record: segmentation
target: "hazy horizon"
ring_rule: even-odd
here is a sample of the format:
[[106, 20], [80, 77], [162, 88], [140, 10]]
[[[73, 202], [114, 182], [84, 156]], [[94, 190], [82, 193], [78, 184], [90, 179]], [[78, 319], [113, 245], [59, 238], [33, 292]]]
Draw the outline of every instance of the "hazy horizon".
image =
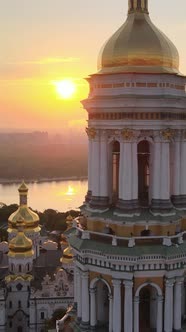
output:
[[[88, 95], [88, 85], [84, 78], [97, 71], [97, 57], [101, 47], [107, 38], [126, 20], [128, 0], [103, 0], [94, 0], [94, 2], [67, 0], [44, 0], [28, 2], [24, 0], [0, 0], [1, 7], [0, 18], [1, 35], [0, 90], [1, 119], [0, 131], [9, 129], [15, 131], [15, 129], [26, 130], [45, 130], [55, 132], [74, 130], [82, 130], [86, 125], [87, 114], [79, 102]], [[186, 45], [183, 38], [186, 33], [185, 15], [186, 11], [186, 0], [179, 0], [179, 4], [173, 0], [149, 0], [150, 15], [153, 22], [175, 43], [180, 55], [180, 71], [186, 75]], [[65, 78], [69, 78], [75, 83], [77, 91], [71, 99], [65, 100], [59, 97], [52, 82], [59, 81]]]

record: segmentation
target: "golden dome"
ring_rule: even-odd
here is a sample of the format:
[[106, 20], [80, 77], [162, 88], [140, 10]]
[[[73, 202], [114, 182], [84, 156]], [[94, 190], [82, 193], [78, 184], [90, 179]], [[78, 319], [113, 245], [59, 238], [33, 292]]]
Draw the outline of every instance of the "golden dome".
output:
[[148, 13], [148, 2], [144, 0], [129, 0], [129, 10], [127, 20], [111, 38], [106, 42], [101, 51], [98, 61], [99, 74], [120, 73], [162, 73], [179, 74], [179, 55], [177, 49], [164, 33], [159, 30], [152, 22]]
[[32, 230], [36, 232], [40, 231], [39, 222], [39, 216], [34, 212], [27, 206], [27, 199], [28, 189], [24, 181], [18, 189], [20, 197], [20, 205], [18, 209], [12, 214], [10, 216], [8, 220], [8, 226], [9, 224], [8, 232], [11, 232], [13, 228], [15, 230], [18, 221], [23, 219], [25, 223], [25, 232], [28, 228], [29, 231]]
[[65, 264], [69, 264], [73, 263], [73, 255], [72, 250], [70, 246], [68, 246], [65, 250], [64, 248], [63, 255], [60, 261], [61, 261], [61, 263]]
[[34, 253], [32, 249], [32, 240], [28, 239], [25, 235], [23, 231], [24, 221], [20, 219], [17, 223], [18, 232], [16, 236], [9, 242], [9, 251], [8, 256], [11, 257], [29, 257], [33, 256]]

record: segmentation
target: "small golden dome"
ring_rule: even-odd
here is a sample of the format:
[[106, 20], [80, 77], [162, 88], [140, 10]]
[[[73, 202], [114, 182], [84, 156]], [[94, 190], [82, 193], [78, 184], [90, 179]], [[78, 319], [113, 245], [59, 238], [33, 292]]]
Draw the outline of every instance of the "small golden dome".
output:
[[24, 223], [24, 221], [20, 219], [17, 223], [18, 232], [16, 236], [9, 242], [9, 251], [8, 256], [11, 257], [29, 257], [33, 256], [34, 253], [32, 249], [32, 240], [28, 239], [25, 235], [23, 231]]
[[69, 264], [73, 263], [73, 254], [72, 250], [70, 246], [68, 246], [65, 250], [64, 248], [63, 255], [60, 261], [61, 261], [61, 263], [65, 264]]
[[8, 232], [11, 232], [12, 230], [17, 228], [16, 226], [18, 221], [23, 219], [25, 223], [25, 232], [28, 228], [29, 232], [31, 230], [36, 231], [40, 231], [39, 222], [39, 216], [34, 212], [27, 206], [27, 199], [28, 189], [25, 183], [23, 181], [21, 185], [18, 189], [20, 197], [20, 205], [18, 209], [12, 214], [10, 216], [8, 220], [8, 226], [9, 224]]
[[159, 30], [151, 21], [148, 12], [148, 2], [143, 0], [135, 1], [129, 0], [129, 10], [127, 20], [113, 36], [106, 42], [101, 51], [98, 61], [99, 74], [120, 73], [162, 73], [179, 74], [179, 55], [177, 49], [164, 33]]

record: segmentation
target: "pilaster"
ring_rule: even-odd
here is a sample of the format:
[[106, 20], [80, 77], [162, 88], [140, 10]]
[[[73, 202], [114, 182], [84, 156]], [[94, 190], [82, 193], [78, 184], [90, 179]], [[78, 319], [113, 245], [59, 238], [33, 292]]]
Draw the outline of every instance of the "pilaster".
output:
[[113, 298], [113, 332], [121, 332], [121, 280], [117, 279], [113, 279], [113, 282], [112, 280], [114, 290], [113, 293], [114, 293]]
[[95, 329], [97, 321], [96, 320], [96, 290], [97, 289], [93, 288], [91, 289], [90, 290], [90, 325], [91, 329]]
[[165, 282], [165, 298], [164, 315], [164, 332], [172, 332], [173, 328], [173, 290], [174, 280], [172, 279], [166, 279]]
[[124, 281], [125, 290], [124, 307], [124, 332], [132, 332], [133, 330], [133, 282], [131, 281], [126, 281], [128, 280]]
[[89, 327], [89, 319], [90, 321], [89, 314], [89, 276], [88, 272], [82, 272], [82, 296], [81, 300], [82, 304], [82, 316], [81, 327], [83, 328], [87, 328], [88, 325]]
[[182, 306], [182, 287], [184, 279], [182, 278], [176, 278], [174, 288], [174, 322], [173, 327], [174, 325], [174, 332], [181, 332], [181, 324]]

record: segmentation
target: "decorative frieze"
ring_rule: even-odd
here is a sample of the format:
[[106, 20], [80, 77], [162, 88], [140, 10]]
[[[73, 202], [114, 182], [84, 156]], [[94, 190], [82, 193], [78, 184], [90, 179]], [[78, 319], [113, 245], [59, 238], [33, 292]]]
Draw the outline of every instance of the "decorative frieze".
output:
[[162, 140], [170, 141], [170, 140], [174, 139], [175, 135], [175, 130], [170, 128], [167, 128], [167, 129], [160, 131], [161, 137], [164, 139]]
[[134, 137], [134, 131], [128, 128], [126, 128], [121, 131], [121, 136], [123, 139], [128, 141], [133, 139]]
[[90, 140], [91, 139], [95, 139], [97, 133], [95, 128], [86, 128], [86, 132]]

